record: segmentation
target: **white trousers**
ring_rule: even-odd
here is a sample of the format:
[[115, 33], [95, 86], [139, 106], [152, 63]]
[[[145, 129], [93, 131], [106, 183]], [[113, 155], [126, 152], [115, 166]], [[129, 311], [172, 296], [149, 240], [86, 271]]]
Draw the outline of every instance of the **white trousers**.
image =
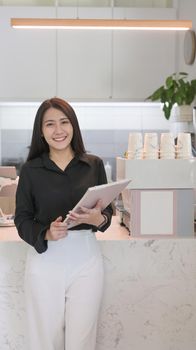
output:
[[83, 230], [79, 231], [69, 231], [67, 238], [57, 241], [48, 241], [48, 249], [44, 254], [39, 254], [30, 246], [27, 257], [25, 276], [25, 293], [27, 324], [27, 350], [94, 350], [96, 345], [96, 336], [97, 322], [102, 295], [103, 279], [103, 263], [98, 243], [94, 234], [91, 230]]

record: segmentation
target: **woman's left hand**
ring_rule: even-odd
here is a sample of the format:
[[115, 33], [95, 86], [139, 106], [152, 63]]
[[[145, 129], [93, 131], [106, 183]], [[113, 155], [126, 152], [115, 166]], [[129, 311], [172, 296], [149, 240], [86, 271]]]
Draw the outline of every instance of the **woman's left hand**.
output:
[[83, 207], [79, 208], [81, 209], [81, 213], [78, 213], [70, 211], [67, 217], [72, 221], [74, 221], [74, 226], [85, 223], [86, 224], [92, 225], [94, 226], [98, 226], [104, 221], [104, 217], [101, 212], [102, 204], [101, 200], [99, 200], [94, 208], [90, 209]]

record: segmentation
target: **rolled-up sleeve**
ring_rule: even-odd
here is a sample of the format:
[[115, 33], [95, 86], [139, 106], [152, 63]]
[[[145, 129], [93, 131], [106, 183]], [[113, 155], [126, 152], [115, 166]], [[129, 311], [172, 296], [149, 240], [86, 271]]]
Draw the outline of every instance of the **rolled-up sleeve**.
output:
[[35, 217], [35, 210], [31, 184], [29, 175], [28, 173], [29, 169], [23, 166], [20, 176], [17, 189], [16, 196], [15, 224], [18, 231], [19, 236], [26, 242], [35, 248], [38, 253], [44, 253], [47, 249], [47, 240], [45, 240], [45, 234], [48, 227], [37, 221]]

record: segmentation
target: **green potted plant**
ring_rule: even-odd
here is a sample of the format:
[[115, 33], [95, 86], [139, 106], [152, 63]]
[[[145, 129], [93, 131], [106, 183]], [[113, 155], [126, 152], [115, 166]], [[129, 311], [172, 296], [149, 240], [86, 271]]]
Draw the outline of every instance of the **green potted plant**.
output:
[[174, 105], [183, 106], [190, 106], [194, 100], [196, 95], [196, 78], [188, 82], [188, 74], [184, 72], [180, 72], [178, 73], [174, 73], [166, 78], [165, 85], [160, 87], [149, 96], [146, 100], [156, 101], [160, 100], [163, 104], [163, 111], [166, 119], [170, 119], [172, 109]]

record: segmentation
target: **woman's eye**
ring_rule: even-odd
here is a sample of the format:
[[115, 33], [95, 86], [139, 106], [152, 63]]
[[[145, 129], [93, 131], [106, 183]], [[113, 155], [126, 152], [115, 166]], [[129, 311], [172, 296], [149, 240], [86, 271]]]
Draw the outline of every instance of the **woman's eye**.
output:
[[63, 119], [62, 124], [69, 124], [69, 120], [64, 120]]
[[47, 123], [46, 126], [47, 127], [53, 126], [53, 124], [51, 123]]

